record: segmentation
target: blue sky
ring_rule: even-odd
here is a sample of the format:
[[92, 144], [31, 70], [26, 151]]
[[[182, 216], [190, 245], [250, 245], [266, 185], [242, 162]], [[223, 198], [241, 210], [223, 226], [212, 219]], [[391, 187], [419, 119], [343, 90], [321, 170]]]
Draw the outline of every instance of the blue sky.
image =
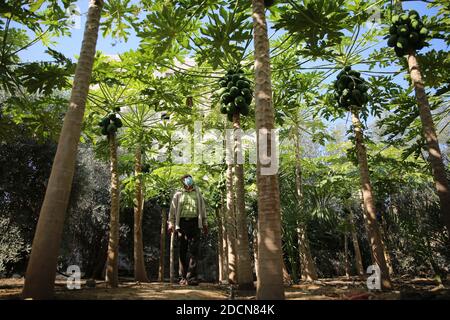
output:
[[[55, 50], [59, 51], [68, 57], [74, 59], [79, 53], [81, 45], [84, 28], [85, 18], [85, 14], [88, 8], [88, 1], [79, 0], [77, 4], [82, 14], [81, 21], [82, 28], [78, 29], [72, 29], [72, 33], [71, 36], [61, 37], [53, 39], [57, 44], [52, 46]], [[131, 35], [127, 42], [119, 42], [109, 37], [104, 38], [100, 33], [96, 48], [106, 54], [119, 54], [127, 51], [131, 49], [137, 49], [139, 45], [139, 39], [131, 30]], [[23, 61], [32, 61], [48, 59], [48, 56], [44, 53], [45, 48], [40, 42], [27, 50], [21, 51], [20, 56]], [[407, 2], [403, 5], [405, 9], [416, 9], [419, 13], [431, 16], [436, 14], [436, 9], [431, 10], [426, 7], [426, 4], [419, 1], [414, 1], [412, 2]], [[435, 41], [432, 43], [434, 48], [439, 49], [443, 49], [444, 47], [443, 42]], [[33, 38], [33, 34], [29, 32], [31, 38]]]

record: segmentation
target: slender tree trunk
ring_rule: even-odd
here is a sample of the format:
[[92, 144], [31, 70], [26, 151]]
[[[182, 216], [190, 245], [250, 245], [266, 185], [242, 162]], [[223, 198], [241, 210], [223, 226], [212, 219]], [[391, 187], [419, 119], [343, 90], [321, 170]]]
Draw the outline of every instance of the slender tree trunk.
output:
[[392, 277], [394, 274], [394, 272], [391, 259], [388, 248], [387, 248], [385, 240], [386, 239], [386, 235], [384, 231], [384, 226], [383, 222], [380, 226], [381, 240], [383, 245], [384, 255], [389, 272], [389, 275]]
[[388, 269], [384, 255], [383, 246], [379, 226], [376, 217], [376, 211], [372, 188], [370, 180], [369, 173], [366, 150], [364, 144], [362, 129], [362, 125], [357, 112], [352, 110], [352, 120], [356, 139], [355, 139], [360, 176], [364, 205], [364, 212], [366, 215], [367, 227], [369, 234], [368, 234], [374, 261], [380, 269], [381, 273], [381, 285], [383, 289], [388, 289], [392, 288]]
[[253, 243], [254, 262], [255, 272], [257, 280], [258, 278], [258, 255], [258, 227], [257, 221], [254, 221]]
[[136, 177], [134, 208], [134, 269], [135, 281], [144, 282], [149, 282], [146, 271], [145, 264], [143, 245], [142, 227], [144, 198], [143, 196], [142, 171], [142, 154], [141, 147], [142, 146], [138, 145], [135, 151], [135, 179]]
[[24, 288], [22, 294], [24, 298], [43, 299], [52, 298], [56, 273], [56, 268], [65, 216], [70, 194], [75, 165], [78, 144], [81, 132], [81, 126], [83, 118], [95, 53], [101, 12], [103, 4], [102, 0], [91, 0], [90, 2], [80, 55], [75, 72], [74, 81], [68, 109], [66, 113], [45, 196], [41, 209], [33, 243], [31, 254], [27, 268]]
[[[301, 266], [301, 274], [302, 280], [307, 281], [313, 281], [318, 279], [318, 277], [315, 264], [311, 254], [308, 237], [307, 236], [307, 230], [306, 225], [301, 217], [302, 211], [298, 213], [300, 216], [298, 220], [297, 231], [298, 237], [299, 251]], [[297, 125], [295, 135], [295, 151], [296, 159], [295, 168], [296, 190], [296, 194], [298, 203], [300, 208], [303, 208], [302, 174], [301, 163], [300, 142], [298, 126]]]
[[306, 228], [303, 224], [299, 223], [297, 230], [298, 237], [299, 251], [301, 267], [301, 276], [303, 281], [313, 281], [318, 279], [317, 273], [314, 262], [311, 255], [309, 246], [309, 242], [306, 236]]
[[164, 266], [166, 247], [166, 235], [167, 217], [166, 208], [163, 207], [162, 210], [161, 232], [160, 241], [160, 251], [159, 272], [159, 280], [160, 282], [164, 282], [164, 278], [165, 270]]
[[350, 269], [349, 260], [348, 243], [348, 237], [346, 231], [344, 234], [344, 251], [345, 269], [345, 274], [346, 278], [349, 278], [350, 276]]
[[175, 235], [177, 231], [175, 229], [175, 217], [173, 217], [171, 222], [174, 227], [173, 231], [171, 232], [170, 239], [170, 256], [169, 260], [170, 274], [170, 282], [172, 285], [175, 281]]
[[218, 241], [217, 245], [218, 249], [218, 260], [219, 280], [218, 278], [219, 283], [223, 283], [224, 282], [225, 274], [224, 253], [223, 246], [223, 229], [220, 208], [216, 208], [215, 210], [217, 222], [218, 230], [218, 236], [217, 234]]
[[119, 215], [120, 193], [120, 189], [118, 171], [117, 146], [116, 137], [115, 133], [108, 134], [110, 153], [111, 188], [111, 200], [110, 221], [110, 225], [108, 249], [106, 273], [106, 280], [109, 286], [114, 288], [118, 286], [118, 267], [119, 259], [118, 261], [119, 247]]
[[234, 284], [238, 283], [237, 266], [237, 259], [236, 236], [236, 225], [234, 201], [233, 182], [233, 165], [228, 164], [226, 175], [226, 181], [227, 199], [226, 203], [227, 207], [226, 218], [227, 240], [228, 246], [228, 277], [229, 283]]
[[249, 290], [254, 289], [253, 274], [250, 256], [250, 250], [248, 238], [247, 216], [245, 209], [244, 170], [242, 160], [242, 153], [241, 138], [238, 134], [240, 127], [240, 116], [238, 112], [233, 115], [233, 126], [235, 134], [234, 139], [234, 148], [235, 190], [236, 216], [237, 228], [236, 246], [238, 261], [237, 267], [238, 281], [238, 288], [242, 290]]
[[228, 283], [228, 272], [229, 274], [228, 267], [228, 246], [227, 239], [226, 218], [226, 213], [225, 208], [222, 204], [221, 209], [221, 217], [222, 235], [223, 265], [223, 277], [222, 282], [224, 283]]
[[[278, 175], [263, 171], [267, 171], [270, 165], [275, 166], [277, 161], [277, 154], [272, 154], [272, 143], [271, 134], [274, 127], [274, 112], [272, 104], [272, 97], [271, 74], [269, 44], [264, 2], [263, 0], [252, 0], [254, 31], [255, 63], [255, 84], [256, 126], [258, 139], [257, 148], [258, 152], [257, 169], [258, 205], [258, 253], [259, 261], [258, 266], [257, 299], [285, 299], [283, 280], [283, 261], [281, 235], [281, 223]], [[261, 146], [259, 139], [262, 129], [269, 132], [266, 142], [268, 155], [272, 160], [268, 166], [260, 156]]]
[[419, 63], [416, 56], [415, 51], [411, 50], [408, 56], [408, 63], [411, 80], [414, 87], [419, 110], [420, 117], [422, 125], [423, 134], [426, 140], [429, 156], [429, 161], [431, 166], [435, 185], [440, 202], [442, 220], [448, 231], [450, 234], [450, 191], [439, 143], [431, 113], [430, 107], [420, 69]]
[[364, 268], [363, 266], [361, 252], [359, 244], [354, 221], [353, 212], [351, 208], [350, 210], [350, 228], [352, 236], [352, 240], [355, 253], [355, 261], [357, 273], [360, 277], [364, 275]]

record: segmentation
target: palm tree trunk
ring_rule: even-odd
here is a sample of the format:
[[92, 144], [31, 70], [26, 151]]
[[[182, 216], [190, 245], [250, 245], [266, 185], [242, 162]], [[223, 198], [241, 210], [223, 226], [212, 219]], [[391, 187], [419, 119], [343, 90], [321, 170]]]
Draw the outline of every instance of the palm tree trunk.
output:
[[28, 263], [24, 288], [22, 294], [24, 298], [43, 299], [48, 299], [53, 296], [54, 284], [56, 273], [56, 268], [65, 216], [70, 194], [75, 165], [77, 149], [81, 131], [81, 127], [88, 93], [93, 62], [95, 55], [101, 11], [103, 6], [103, 0], [91, 0], [90, 2], [80, 55], [75, 72], [74, 81], [68, 109], [65, 117], [43, 203], [41, 209], [35, 234], [30, 258]]
[[110, 221], [110, 225], [108, 249], [106, 273], [106, 280], [109, 286], [114, 288], [118, 286], [118, 270], [119, 238], [119, 215], [120, 193], [120, 189], [118, 171], [117, 146], [116, 137], [115, 133], [108, 134], [110, 153], [111, 188], [111, 200]]
[[[313, 281], [318, 279], [318, 277], [315, 264], [311, 254], [307, 232], [306, 224], [302, 221], [302, 217], [299, 217], [298, 221], [297, 230], [298, 237], [299, 251], [301, 266], [301, 276], [303, 281]], [[295, 135], [295, 153], [296, 157], [295, 170], [296, 188], [296, 192], [297, 200], [299, 204], [299, 208], [303, 208], [303, 200], [302, 177], [300, 146], [299, 129], [297, 125]], [[298, 214], [301, 215], [302, 211]]]
[[161, 211], [162, 211], [161, 231], [160, 242], [160, 251], [159, 272], [159, 280], [160, 282], [164, 282], [164, 278], [165, 270], [164, 266], [166, 246], [166, 235], [167, 217], [166, 208], [163, 207]]
[[228, 249], [228, 279], [230, 284], [234, 284], [238, 283], [237, 265], [236, 230], [235, 208], [234, 204], [235, 202], [233, 188], [233, 164], [228, 164], [227, 168], [226, 177], [226, 181], [227, 199], [226, 203], [227, 207], [226, 214], [227, 215], [226, 220], [227, 237]]
[[352, 240], [355, 253], [355, 261], [357, 273], [360, 277], [364, 275], [364, 270], [362, 260], [361, 252], [360, 248], [356, 231], [352, 209], [350, 209], [350, 219], [349, 217], [350, 223], [350, 228], [352, 236]]
[[145, 265], [143, 245], [142, 227], [143, 213], [143, 207], [144, 203], [142, 179], [141, 175], [142, 173], [142, 154], [141, 147], [142, 146], [138, 145], [135, 151], [135, 179], [136, 177], [134, 208], [134, 271], [135, 281], [144, 282], [149, 282], [146, 271]]
[[[262, 174], [261, 170], [266, 170], [268, 166], [261, 162], [259, 136], [262, 130], [268, 130], [269, 134], [266, 141], [268, 153], [271, 153], [272, 145], [270, 134], [274, 127], [274, 112], [272, 104], [272, 97], [271, 74], [269, 44], [264, 4], [264, 0], [252, 0], [254, 32], [255, 64], [255, 81], [256, 129], [258, 133], [257, 146], [258, 153], [257, 170], [258, 205], [258, 253], [259, 261], [258, 266], [257, 299], [284, 299], [283, 272], [283, 261], [281, 235], [280, 199], [278, 178], [277, 174]], [[271, 160], [276, 159], [277, 154], [269, 154]]]
[[364, 145], [362, 129], [362, 125], [358, 115], [353, 109], [352, 112], [352, 119], [355, 135], [355, 139], [358, 162], [359, 171], [364, 204], [369, 239], [375, 264], [377, 264], [381, 272], [381, 285], [383, 289], [388, 289], [392, 288], [388, 269], [384, 255], [383, 246], [379, 226], [376, 217], [376, 211], [371, 183], [370, 181], [366, 150]]
[[411, 50], [408, 56], [408, 63], [411, 80], [414, 87], [419, 110], [420, 117], [422, 125], [423, 134], [426, 140], [429, 155], [429, 159], [431, 166], [435, 185], [440, 202], [442, 220], [449, 233], [450, 231], [450, 191], [442, 156], [431, 112], [430, 107], [420, 69], [419, 63], [416, 56], [415, 51]]
[[236, 211], [237, 233], [236, 245], [238, 260], [237, 268], [238, 280], [238, 288], [242, 290], [249, 290], [254, 289], [252, 265], [251, 266], [250, 251], [248, 237], [247, 217], [245, 209], [244, 169], [241, 160], [242, 154], [241, 137], [237, 135], [240, 130], [240, 114], [236, 112], [233, 116], [234, 140], [234, 148], [235, 190]]

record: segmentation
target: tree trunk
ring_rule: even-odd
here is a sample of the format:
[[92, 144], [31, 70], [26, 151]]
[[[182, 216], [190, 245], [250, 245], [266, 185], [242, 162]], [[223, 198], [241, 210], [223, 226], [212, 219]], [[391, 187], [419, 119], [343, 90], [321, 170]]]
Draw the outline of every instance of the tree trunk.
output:
[[217, 237], [218, 241], [217, 245], [218, 249], [218, 267], [219, 275], [218, 279], [219, 283], [223, 283], [224, 277], [224, 262], [223, 241], [223, 233], [221, 217], [219, 208], [216, 208], [215, 212], [216, 214], [217, 223], [218, 229], [218, 233]]
[[173, 217], [171, 223], [172, 221], [172, 226], [174, 226], [174, 228], [170, 236], [170, 259], [169, 263], [170, 271], [170, 282], [172, 285], [175, 281], [175, 234], [177, 232], [175, 229], [175, 217]]
[[225, 222], [226, 216], [226, 212], [224, 207], [222, 204], [221, 209], [221, 218], [222, 238], [222, 245], [223, 259], [223, 263], [222, 261], [223, 266], [222, 271], [223, 269], [223, 275], [222, 282], [224, 283], [228, 283], [228, 246], [227, 239], [226, 220]]
[[143, 245], [142, 229], [143, 211], [144, 201], [143, 197], [142, 172], [142, 154], [141, 147], [142, 146], [138, 145], [135, 151], [135, 176], [136, 180], [135, 185], [134, 213], [134, 271], [135, 281], [144, 282], [149, 282], [146, 271], [145, 264]]
[[302, 172], [300, 160], [301, 160], [300, 147], [300, 141], [298, 129], [297, 125], [295, 135], [295, 151], [296, 159], [295, 168], [296, 190], [296, 195], [300, 210], [297, 228], [298, 237], [299, 251], [301, 266], [301, 276], [303, 281], [313, 281], [318, 279], [318, 277], [315, 264], [311, 254], [308, 237], [307, 236], [307, 230], [306, 225], [303, 221], [302, 216], [303, 201], [302, 178]]
[[80, 55], [75, 72], [74, 81], [68, 109], [64, 121], [50, 175], [35, 234], [30, 258], [28, 263], [24, 287], [22, 294], [24, 298], [43, 299], [48, 299], [53, 296], [56, 268], [65, 216], [70, 194], [75, 165], [78, 144], [80, 137], [82, 123], [95, 53], [101, 12], [103, 4], [102, 0], [91, 0], [90, 2]]
[[355, 261], [357, 273], [360, 277], [364, 275], [364, 270], [363, 266], [361, 253], [357, 235], [354, 221], [353, 212], [351, 208], [350, 211], [350, 228], [352, 236], [352, 240], [355, 253]]
[[298, 237], [299, 251], [301, 267], [301, 276], [303, 281], [313, 281], [318, 279], [317, 271], [316, 270], [314, 261], [311, 255], [309, 246], [309, 242], [306, 235], [306, 226], [301, 223], [299, 223], [297, 230]]
[[227, 207], [226, 216], [227, 214], [226, 221], [227, 236], [228, 250], [228, 279], [230, 284], [234, 284], [238, 283], [237, 268], [237, 259], [236, 236], [236, 227], [235, 210], [234, 203], [233, 180], [233, 165], [228, 164], [227, 168], [226, 177], [226, 181], [227, 199], [226, 203]]
[[119, 259], [118, 261], [119, 247], [119, 215], [120, 191], [118, 171], [117, 147], [116, 136], [114, 133], [108, 135], [110, 151], [110, 160], [111, 182], [111, 200], [110, 221], [110, 225], [108, 249], [106, 273], [106, 280], [109, 286], [114, 288], [118, 286], [118, 267]]
[[384, 226], [383, 222], [380, 226], [381, 240], [383, 245], [384, 255], [389, 272], [389, 276], [390, 274], [391, 278], [394, 274], [394, 272], [390, 255], [387, 247], [385, 241], [386, 235], [384, 231]]
[[[274, 112], [272, 104], [271, 70], [270, 61], [269, 44], [265, 14], [264, 0], [252, 0], [254, 31], [255, 65], [255, 114], [256, 118], [257, 142], [257, 178], [258, 200], [258, 253], [259, 261], [258, 266], [257, 299], [285, 299], [283, 280], [283, 261], [281, 235], [280, 199], [278, 178], [277, 174], [264, 172], [268, 170], [270, 165], [276, 165], [277, 154], [272, 154], [272, 143], [271, 134], [274, 127]], [[269, 134], [266, 140], [268, 155], [272, 160], [269, 165], [264, 164], [260, 155], [261, 145], [259, 140], [262, 129], [268, 130]]]
[[163, 207], [162, 210], [161, 232], [160, 241], [160, 251], [159, 272], [159, 280], [160, 282], [164, 282], [164, 276], [165, 272], [164, 267], [165, 255], [166, 241], [166, 237], [167, 217], [166, 208]]
[[348, 237], [346, 231], [344, 234], [344, 252], [345, 274], [346, 278], [349, 278], [350, 276], [349, 256], [348, 247]]
[[358, 115], [353, 109], [352, 112], [352, 120], [354, 129], [359, 171], [360, 171], [360, 179], [363, 196], [364, 205], [369, 239], [375, 264], [377, 264], [381, 272], [381, 285], [383, 289], [391, 289], [392, 287], [389, 275], [389, 272], [384, 255], [383, 246], [379, 226], [376, 217], [376, 211], [371, 183], [370, 181], [366, 150], [364, 145], [362, 129], [362, 125]]
[[235, 193], [237, 232], [236, 246], [238, 261], [237, 267], [238, 281], [238, 288], [242, 290], [249, 290], [254, 289], [253, 274], [250, 256], [250, 250], [248, 238], [247, 215], [246, 216], [245, 205], [244, 172], [243, 163], [239, 163], [241, 159], [242, 155], [241, 137], [236, 134], [240, 129], [240, 116], [238, 112], [233, 115], [234, 141], [234, 158], [235, 180]]
[[424, 82], [423, 82], [419, 64], [415, 52], [411, 50], [408, 56], [408, 63], [411, 80], [414, 87], [419, 110], [420, 117], [422, 125], [423, 134], [426, 140], [429, 155], [429, 159], [431, 166], [435, 185], [440, 202], [442, 220], [448, 231], [450, 234], [450, 194], [448, 182], [440, 148], [432, 116], [428, 99], [425, 90]]
[[253, 247], [254, 259], [254, 263], [256, 278], [256, 279], [260, 278], [258, 276], [258, 231], [257, 222], [255, 218], [253, 221], [254, 225], [253, 238]]

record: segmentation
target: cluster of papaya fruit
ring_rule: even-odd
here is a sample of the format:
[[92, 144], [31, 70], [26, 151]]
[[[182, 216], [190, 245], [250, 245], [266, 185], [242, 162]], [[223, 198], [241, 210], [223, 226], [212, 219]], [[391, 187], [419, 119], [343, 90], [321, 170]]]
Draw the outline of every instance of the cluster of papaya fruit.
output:
[[101, 120], [98, 124], [102, 129], [101, 130], [102, 135], [108, 135], [117, 132], [117, 129], [122, 127], [123, 125], [121, 119], [117, 117], [115, 113], [110, 113]]
[[275, 1], [276, 0], [264, 0], [264, 3], [265, 7], [269, 7], [273, 5], [274, 5]]
[[340, 108], [344, 108], [348, 111], [352, 106], [356, 107], [360, 107], [367, 103], [369, 99], [368, 94], [368, 87], [364, 80], [359, 72], [352, 70], [350, 66], [346, 66], [337, 76], [337, 80], [333, 83], [335, 91], [335, 98]]
[[405, 56], [411, 50], [420, 50], [428, 45], [426, 39], [429, 33], [428, 29], [424, 25], [418, 12], [414, 10], [408, 12], [400, 15], [393, 15], [391, 20], [392, 24], [389, 31], [390, 35], [388, 37], [388, 46], [394, 49], [397, 56], [400, 57]]
[[222, 114], [227, 114], [229, 121], [232, 121], [234, 113], [239, 113], [245, 116], [249, 115], [249, 106], [253, 99], [250, 82], [245, 76], [243, 70], [239, 68], [234, 68], [227, 71], [226, 75], [220, 79], [219, 84], [221, 88], [218, 92], [220, 98], [221, 106], [220, 110]]

